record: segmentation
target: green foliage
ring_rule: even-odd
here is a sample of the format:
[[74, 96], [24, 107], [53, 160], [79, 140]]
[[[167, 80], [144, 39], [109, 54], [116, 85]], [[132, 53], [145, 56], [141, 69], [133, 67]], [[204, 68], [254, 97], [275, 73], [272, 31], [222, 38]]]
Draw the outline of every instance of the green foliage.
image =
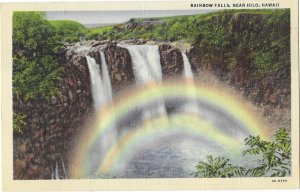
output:
[[195, 42], [195, 46], [198, 56], [200, 59], [199, 63], [211, 65], [213, 63], [218, 63], [233, 73], [238, 68], [245, 69], [245, 66], [250, 69], [249, 74], [254, 79], [258, 79], [266, 75], [273, 74], [281, 70], [290, 68], [290, 39], [289, 41], [290, 34], [289, 27], [290, 29], [289, 10], [273, 10], [258, 12], [260, 11], [246, 11], [232, 12], [233, 11], [222, 12], [217, 15], [213, 15], [205, 20], [199, 20], [195, 22], [199, 29], [195, 31], [195, 35], [191, 42]]
[[55, 28], [56, 32], [56, 36], [60, 39], [56, 39], [59, 41], [64, 42], [72, 42], [79, 41], [81, 37], [82, 38], [85, 38], [89, 30], [87, 29], [81, 24], [75, 21], [69, 20], [52, 20], [54, 21], [49, 21], [51, 25]]
[[26, 101], [31, 99], [42, 98], [48, 99], [50, 97], [58, 93], [58, 90], [55, 83], [64, 68], [59, 63], [61, 45], [57, 40], [55, 30], [45, 18], [44, 13], [40, 12], [14, 12], [13, 17], [13, 93], [16, 98], [22, 98]]
[[256, 67], [258, 71], [258, 75], [262, 75], [268, 73], [272, 67], [273, 61], [272, 61], [274, 57], [273, 56], [270, 52], [266, 51], [257, 50], [253, 55], [254, 55], [254, 62]]
[[102, 26], [104, 27], [94, 28], [90, 29], [87, 35], [88, 40], [89, 39], [104, 40], [104, 37], [107, 37], [109, 32], [112, 31], [113, 27], [114, 26]]
[[13, 113], [13, 130], [18, 133], [22, 133], [23, 131], [23, 127], [27, 125], [26, 120], [27, 116], [23, 114], [17, 113]]
[[199, 164], [195, 167], [197, 168], [197, 172], [192, 173], [191, 175], [195, 177], [206, 178], [223, 178], [228, 177], [241, 176], [243, 173], [245, 169], [243, 167], [235, 166], [229, 163], [229, 159], [223, 158], [225, 157], [220, 157], [214, 158], [213, 156], [209, 155], [207, 157], [207, 162], [199, 162]]
[[183, 39], [186, 35], [186, 29], [184, 25], [179, 21], [176, 21], [175, 23], [171, 25], [169, 31], [170, 33], [168, 38], [172, 41], [172, 40]]
[[207, 156], [207, 162], [199, 162], [196, 167], [197, 171], [191, 174], [195, 177], [213, 178], [230, 177], [242, 176], [259, 177], [265, 176], [278, 177], [282, 177], [290, 175], [291, 165], [291, 138], [289, 132], [285, 129], [282, 128], [277, 131], [275, 135], [275, 139], [273, 142], [265, 141], [261, 140], [259, 136], [250, 136], [245, 139], [245, 144], [248, 148], [243, 151], [243, 155], [255, 155], [259, 156], [258, 165], [257, 167], [246, 168], [244, 167], [235, 166], [230, 163], [230, 160], [223, 157], [218, 157], [214, 158], [211, 155]]
[[259, 136], [255, 137], [251, 136], [245, 140], [245, 143], [249, 148], [243, 151], [243, 155], [249, 154], [252, 155], [262, 155], [262, 159], [259, 161], [260, 165], [256, 167], [247, 170], [246, 175], [254, 176], [258, 177], [263, 176], [278, 176], [283, 177], [289, 175], [291, 166], [290, 158], [291, 152], [291, 139], [289, 133], [284, 129], [279, 129], [275, 135], [275, 141], [273, 142], [262, 141]]
[[[195, 43], [195, 42], [201, 33], [203, 29], [201, 28], [209, 27], [213, 26], [211, 22], [214, 22], [215, 18], [225, 16], [223, 15], [244, 14], [273, 14], [273, 12], [269, 10], [225, 10], [227, 11], [210, 12], [212, 13], [204, 14], [185, 16], [159, 17], [161, 18], [141, 18], [131, 19], [129, 23], [121, 24], [113, 26], [108, 26], [91, 29], [88, 38], [108, 39], [123, 40], [133, 38], [137, 39], [140, 38], [147, 37], [151, 40], [171, 40], [169, 41], [181, 40], [183, 39], [191, 43]], [[218, 25], [220, 31], [223, 26]], [[222, 30], [220, 34], [221, 35], [225, 33]], [[144, 22], [153, 22], [149, 24]], [[217, 31], [214, 33], [219, 35]], [[229, 22], [227, 21], [221, 21], [224, 22]], [[220, 39], [220, 35], [218, 38]]]
[[[194, 46], [199, 59], [199, 64], [206, 65], [218, 64], [224, 66], [224, 69], [233, 72], [240, 67], [243, 68], [247, 65], [254, 80], [279, 71], [290, 67], [290, 13], [288, 9], [270, 10], [228, 10], [213, 12], [206, 14], [157, 18], [131, 19], [128, 23], [92, 29], [87, 38], [100, 40], [109, 39], [116, 40], [137, 39], [142, 38], [146, 40], [167, 41], [185, 40]], [[152, 23], [145, 23], [151, 21]]]

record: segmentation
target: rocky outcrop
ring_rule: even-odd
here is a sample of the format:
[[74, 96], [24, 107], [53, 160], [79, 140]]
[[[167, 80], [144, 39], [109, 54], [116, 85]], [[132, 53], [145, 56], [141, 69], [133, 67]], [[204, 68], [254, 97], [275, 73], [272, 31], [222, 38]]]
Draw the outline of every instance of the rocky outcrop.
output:
[[61, 178], [67, 177], [68, 162], [67, 157], [68, 153], [73, 146], [76, 133], [80, 131], [91, 112], [92, 108], [92, 97], [90, 88], [89, 73], [85, 58], [81, 55], [75, 54], [69, 51], [66, 58], [67, 62], [65, 65], [64, 72], [62, 79], [57, 82], [57, 86], [60, 91], [59, 95], [53, 97], [48, 100], [40, 99], [25, 102], [19, 99], [14, 98], [14, 112], [27, 115], [26, 120], [27, 125], [24, 129], [23, 134], [14, 134], [14, 179], [49, 179], [54, 177], [56, 167]]
[[182, 54], [181, 56], [181, 51], [177, 48], [175, 48], [171, 46], [168, 44], [164, 44], [159, 46], [159, 50], [161, 58], [161, 65], [163, 77], [163, 79], [166, 79], [171, 77], [174, 78], [182, 77], [183, 75], [184, 68]]
[[108, 44], [103, 50], [106, 60], [108, 64], [108, 68], [112, 84], [113, 92], [117, 92], [122, 88], [124, 88], [124, 85], [129, 85], [133, 83], [134, 81], [134, 75], [132, 66], [132, 62], [130, 54], [128, 50], [124, 48], [116, 46], [116, 44]]

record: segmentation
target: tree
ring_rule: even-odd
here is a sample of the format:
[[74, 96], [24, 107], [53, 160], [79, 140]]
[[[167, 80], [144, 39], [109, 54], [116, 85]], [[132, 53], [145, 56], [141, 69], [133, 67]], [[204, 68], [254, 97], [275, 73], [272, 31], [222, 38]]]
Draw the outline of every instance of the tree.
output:
[[55, 39], [57, 38], [54, 29], [46, 19], [44, 13], [40, 12], [14, 12], [13, 17], [13, 93], [16, 98], [27, 100], [38, 98], [44, 98], [48, 99], [49, 97], [58, 93], [58, 89], [56, 88], [55, 83], [63, 69], [59, 62], [59, 55], [62, 45]]
[[13, 127], [15, 132], [19, 133], [23, 132], [24, 128], [27, 124], [27, 120], [28, 114], [25, 114], [14, 107], [21, 101], [26, 102], [30, 100], [44, 99], [48, 99], [52, 96], [58, 94], [59, 90], [56, 86], [55, 82], [59, 79], [63, 69], [62, 65], [60, 64], [61, 44], [57, 41], [57, 37], [54, 29], [46, 19], [44, 13], [40, 12], [14, 12], [13, 15], [13, 94], [14, 102]]
[[285, 129], [282, 128], [277, 131], [275, 135], [275, 139], [273, 142], [265, 141], [261, 140], [259, 136], [250, 136], [245, 139], [245, 144], [249, 148], [243, 151], [243, 155], [257, 155], [261, 156], [261, 159], [258, 159], [258, 166], [250, 168], [246, 168], [232, 165], [229, 160], [224, 157], [219, 157], [215, 158], [211, 156], [212, 155], [207, 156], [207, 162], [200, 161], [196, 167], [197, 171], [190, 174], [195, 177], [213, 178], [232, 177], [241, 176], [260, 177], [264, 176], [277, 177], [282, 177], [290, 175], [291, 165], [291, 138], [289, 132]]
[[219, 157], [215, 158], [211, 155], [207, 155], [207, 160], [209, 162], [201, 162], [196, 166], [197, 170], [197, 171], [191, 174], [195, 177], [208, 178], [221, 178], [237, 176], [241, 176], [243, 173], [245, 169], [242, 167], [232, 165], [229, 161], [231, 161], [230, 160], [223, 157]]
[[291, 141], [290, 134], [286, 130], [281, 128], [276, 132], [275, 137], [275, 142], [270, 142], [261, 140], [259, 136], [255, 137], [251, 136], [245, 139], [245, 144], [250, 147], [243, 151], [243, 155], [249, 154], [252, 155], [262, 155], [262, 159], [259, 160], [259, 166], [252, 168], [248, 169], [245, 174], [247, 176], [253, 176], [257, 177], [266, 176], [277, 176], [282, 177], [286, 176], [290, 174], [291, 164], [290, 156], [291, 154]]

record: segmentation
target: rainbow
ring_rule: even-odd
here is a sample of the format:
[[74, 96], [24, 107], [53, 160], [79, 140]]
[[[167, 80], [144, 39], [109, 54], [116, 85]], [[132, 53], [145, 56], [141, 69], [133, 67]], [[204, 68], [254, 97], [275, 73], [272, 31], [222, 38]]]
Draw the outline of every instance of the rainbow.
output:
[[[70, 170], [72, 178], [84, 178], [88, 177], [87, 165], [89, 161], [88, 152], [103, 135], [114, 128], [115, 123], [134, 109], [139, 106], [144, 106], [154, 101], [169, 98], [178, 97], [204, 101], [213, 105], [229, 114], [235, 119], [241, 122], [246, 128], [250, 135], [260, 135], [263, 140], [269, 140], [268, 136], [260, 120], [247, 104], [235, 96], [223, 90], [218, 89], [203, 85], [197, 85], [193, 82], [177, 83], [149, 84], [147, 86], [130, 91], [115, 100], [113, 105], [104, 107], [102, 109], [96, 117], [94, 124], [86, 133], [82, 135], [82, 142], [78, 145], [72, 158], [73, 163]], [[97, 173], [108, 173], [116, 165], [120, 163], [125, 156], [129, 156], [135, 152], [132, 146], [138, 143], [142, 143], [154, 141], [159, 135], [166, 135], [167, 133], [184, 132], [194, 135], [200, 138], [215, 141], [228, 150], [234, 150], [243, 144], [242, 142], [225, 134], [221, 131], [213, 126], [210, 122], [205, 121], [200, 117], [192, 113], [184, 113], [186, 114], [174, 115], [172, 117], [162, 116], [147, 120], [138, 127], [131, 130], [116, 139], [102, 157], [98, 167], [95, 171]]]

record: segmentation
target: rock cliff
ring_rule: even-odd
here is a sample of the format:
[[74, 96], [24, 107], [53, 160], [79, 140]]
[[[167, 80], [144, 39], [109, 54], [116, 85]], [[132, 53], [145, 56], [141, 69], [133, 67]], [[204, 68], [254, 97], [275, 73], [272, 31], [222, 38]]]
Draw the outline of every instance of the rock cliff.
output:
[[89, 73], [85, 58], [68, 50], [66, 57], [67, 62], [64, 66], [64, 74], [61, 80], [57, 82], [57, 87], [60, 89], [60, 93], [48, 100], [37, 100], [27, 102], [14, 98], [14, 112], [26, 114], [26, 126], [22, 134], [14, 134], [14, 179], [50, 179], [52, 174], [54, 173], [53, 169], [58, 166], [60, 171], [59, 175], [65, 177], [62, 167], [64, 165], [67, 170], [67, 154], [72, 145], [75, 134], [82, 128], [92, 109], [92, 98], [89, 79]]

